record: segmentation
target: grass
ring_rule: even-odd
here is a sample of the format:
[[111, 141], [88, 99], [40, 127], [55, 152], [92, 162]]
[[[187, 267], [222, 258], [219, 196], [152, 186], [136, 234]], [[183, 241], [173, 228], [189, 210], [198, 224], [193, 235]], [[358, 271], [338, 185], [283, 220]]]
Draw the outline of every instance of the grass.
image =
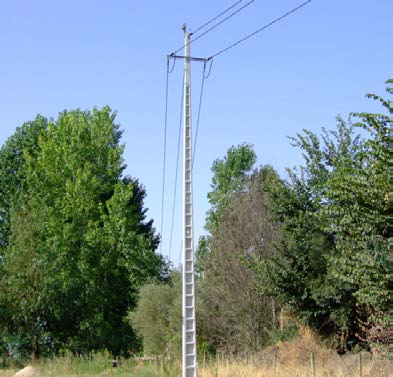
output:
[[[105, 377], [119, 376], [138, 377], [173, 377], [181, 376], [180, 362], [151, 362], [137, 362], [129, 360], [123, 360], [118, 368], [113, 368], [109, 359], [98, 357], [91, 361], [87, 360], [64, 358], [60, 358], [53, 360], [44, 360], [30, 364], [39, 371], [39, 377], [86, 377], [90, 376]], [[201, 362], [198, 371], [198, 377], [313, 377], [310, 361], [304, 356], [303, 363], [296, 358], [291, 360], [287, 355], [281, 359], [278, 355], [274, 364], [274, 357], [267, 357], [268, 353], [263, 353], [246, 360], [231, 360], [226, 358]], [[340, 358], [319, 359], [315, 356], [315, 377], [359, 377], [359, 367], [357, 354]], [[389, 377], [389, 368], [393, 365], [387, 360], [373, 360], [369, 358], [364, 358], [362, 368], [362, 377]], [[13, 377], [18, 368], [0, 369], [0, 377]]]
[[[389, 377], [393, 364], [391, 360], [373, 357], [368, 353], [353, 355], [338, 356], [335, 352], [325, 348], [319, 338], [310, 331], [305, 329], [298, 340], [290, 342], [279, 342], [274, 346], [269, 347], [257, 354], [251, 356], [240, 358], [217, 357], [213, 358], [201, 357], [198, 369], [198, 377], [354, 377], [360, 377], [359, 365], [361, 361], [362, 377]], [[92, 359], [75, 357], [71, 355], [52, 359], [43, 359], [30, 364], [40, 372], [39, 377], [110, 377], [114, 376], [141, 377], [181, 377], [181, 364], [179, 360], [165, 361], [167, 360], [155, 361], [120, 360], [119, 366], [114, 368], [109, 354], [96, 354]], [[6, 369], [0, 369], [0, 377], [13, 377], [19, 368], [10, 366]], [[311, 359], [314, 359], [315, 373], [314, 375]]]

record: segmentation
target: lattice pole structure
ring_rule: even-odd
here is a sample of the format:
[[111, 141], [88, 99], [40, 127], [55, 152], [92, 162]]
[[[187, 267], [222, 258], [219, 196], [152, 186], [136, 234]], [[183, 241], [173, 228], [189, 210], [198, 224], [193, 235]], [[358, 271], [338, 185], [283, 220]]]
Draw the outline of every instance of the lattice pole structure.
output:
[[196, 330], [195, 305], [194, 255], [193, 223], [192, 162], [192, 132], [191, 109], [191, 69], [190, 46], [190, 35], [184, 26], [185, 41], [184, 76], [184, 109], [183, 164], [183, 297], [182, 314], [183, 318], [182, 325], [182, 345], [183, 349], [182, 364], [182, 377], [197, 377]]

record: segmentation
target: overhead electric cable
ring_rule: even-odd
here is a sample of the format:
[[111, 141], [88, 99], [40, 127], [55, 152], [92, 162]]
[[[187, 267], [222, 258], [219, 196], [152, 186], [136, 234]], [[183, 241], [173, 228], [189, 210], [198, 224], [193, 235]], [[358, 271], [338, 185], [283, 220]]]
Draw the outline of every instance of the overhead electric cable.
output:
[[290, 11], [275, 19], [269, 23], [258, 29], [257, 30], [241, 39], [225, 48], [212, 55], [211, 55], [209, 59], [211, 59], [220, 55], [238, 45], [257, 34], [258, 33], [266, 29], [281, 20], [303, 7], [312, 1], [313, 0], [308, 0]]
[[178, 263], [179, 271], [181, 268], [181, 261], [182, 253], [183, 245], [183, 241], [182, 239], [180, 245], [180, 249]]
[[[177, 189], [178, 170], [180, 147], [181, 134], [182, 126], [183, 105], [184, 97], [184, 93], [182, 93], [181, 102], [181, 106], [179, 126], [178, 137], [177, 150], [176, 167], [175, 172], [173, 204], [172, 209], [171, 229], [170, 233], [169, 254], [169, 259], [170, 259], [172, 247], [173, 233], [174, 220]], [[201, 111], [202, 101], [204, 90], [204, 82], [210, 75], [212, 61], [210, 64], [209, 71], [208, 75], [206, 75], [206, 61], [203, 69], [201, 87], [199, 99], [198, 113], [197, 120], [195, 136], [193, 149], [192, 164], [193, 167], [195, 159], [195, 154], [197, 142]], [[183, 76], [183, 86], [184, 84], [184, 74]]]
[[239, 0], [231, 6], [216, 16], [201, 26], [199, 27], [195, 30], [193, 32], [194, 35], [214, 21], [219, 18], [230, 10], [237, 6], [239, 4], [245, 0]]
[[[178, 134], [177, 150], [176, 165], [175, 173], [173, 202], [172, 211], [171, 227], [170, 234], [169, 253], [168, 257], [170, 260], [172, 247], [173, 231], [174, 222], [175, 208], [177, 189], [178, 170], [179, 162], [180, 144], [182, 127], [183, 107], [184, 96], [184, 92], [182, 89], [180, 116]], [[184, 85], [184, 72], [183, 75], [183, 83], [182, 88]]]
[[174, 55], [185, 47], [191, 44], [204, 36], [208, 33], [216, 28], [228, 20], [253, 3], [256, 0], [251, 0], [222, 20], [208, 29], [204, 32], [195, 38], [191, 40], [186, 44], [182, 46], [173, 52], [171, 55]]
[[[199, 126], [201, 109], [203, 93], [204, 89], [204, 84], [205, 80], [208, 76], [207, 77], [205, 76], [206, 68], [206, 63], [205, 61], [203, 69], [201, 87], [199, 101], [196, 129], [194, 142], [192, 160], [192, 166], [194, 166], [195, 156], [197, 142]], [[211, 69], [211, 64], [210, 67]]]
[[[173, 71], [175, 67], [176, 63], [176, 59], [175, 58], [171, 69], [169, 71], [169, 64], [168, 62], [168, 67], [167, 69], [169, 74], [171, 74]], [[167, 58], [168, 60], [170, 59], [168, 58]]]
[[[162, 249], [163, 241], [162, 237], [163, 233], [164, 211], [164, 207], [165, 185], [165, 181], [166, 159], [166, 150], [167, 128], [168, 105], [169, 80], [169, 76], [170, 72], [169, 65], [169, 59], [167, 59], [166, 85], [165, 96], [165, 105], [164, 128], [164, 133], [163, 160], [163, 164], [162, 187], [161, 210], [161, 219], [160, 234], [161, 238], [160, 247], [160, 252], [162, 255]], [[174, 66], [172, 69], [173, 70]]]

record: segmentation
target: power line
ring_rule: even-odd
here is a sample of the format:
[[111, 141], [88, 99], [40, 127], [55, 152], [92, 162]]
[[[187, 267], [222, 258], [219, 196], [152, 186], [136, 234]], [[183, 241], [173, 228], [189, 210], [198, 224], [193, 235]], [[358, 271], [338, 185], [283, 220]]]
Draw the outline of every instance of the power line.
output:
[[308, 0], [300, 5], [279, 17], [248, 35], [234, 43], [223, 49], [212, 55], [211, 55], [209, 59], [213, 59], [213, 58], [218, 56], [229, 50], [242, 43], [248, 39], [252, 37], [258, 33], [266, 29], [281, 20], [300, 9], [312, 1], [313, 0]]
[[185, 45], [182, 46], [173, 52], [171, 55], [174, 55], [185, 47], [191, 44], [204, 36], [208, 33], [216, 28], [234, 16], [247, 7], [252, 4], [255, 0], [251, 0], [222, 20], [208, 29], [204, 32], [195, 38], [191, 40]]
[[222, 24], [250, 5], [256, 0], [250, 0], [250, 1], [228, 16], [219, 22], [208, 29], [200, 35], [190, 41], [190, 44], [194, 42], [202, 37]]
[[245, 0], [239, 0], [231, 6], [204, 24], [196, 29], [193, 33], [194, 35], [214, 21], [219, 18], [230, 10], [237, 6], [239, 4]]
[[[170, 259], [172, 247], [173, 233], [174, 220], [175, 212], [175, 207], [177, 190], [178, 168], [179, 158], [180, 144], [182, 125], [182, 118], [183, 112], [182, 112], [184, 97], [184, 92], [182, 92], [181, 103], [180, 119], [179, 124], [178, 138], [177, 149], [177, 153], [174, 186], [174, 191], [172, 211], [171, 228], [170, 234], [169, 253], [169, 259]], [[197, 142], [201, 111], [203, 94], [204, 92], [204, 84], [205, 80], [209, 77], [211, 69], [212, 61], [211, 61], [209, 69], [208, 75], [206, 75], [206, 62], [205, 62], [202, 75], [201, 89], [200, 91], [198, 111], [197, 121], [196, 128], [194, 144], [193, 148], [192, 165], [193, 166], [195, 159], [195, 154]], [[184, 84], [184, 74], [183, 76], [183, 86]]]
[[[180, 145], [182, 126], [183, 105], [184, 97], [184, 92], [182, 89], [180, 116], [178, 134], [177, 150], [176, 165], [175, 173], [173, 202], [172, 211], [171, 227], [170, 234], [169, 253], [168, 258], [170, 259], [172, 247], [173, 231], [174, 222], [175, 208], [177, 189], [178, 168], [179, 164], [179, 159]], [[182, 88], [184, 85], [184, 72], [183, 75], [183, 83]]]
[[205, 79], [209, 78], [212, 63], [211, 59], [209, 73], [207, 76], [205, 75], [206, 69], [206, 62], [204, 63], [204, 67], [203, 69], [201, 87], [199, 101], [196, 129], [194, 142], [193, 151], [192, 162], [192, 166], [194, 165], [196, 149], [198, 134], [200, 119], [202, 100], [204, 89], [204, 85]]
[[173, 70], [174, 66], [170, 72], [169, 65], [169, 59], [167, 59], [166, 85], [165, 96], [165, 105], [164, 128], [164, 135], [163, 160], [163, 164], [162, 187], [161, 210], [161, 219], [160, 234], [161, 238], [160, 247], [160, 252], [162, 255], [162, 249], [163, 241], [162, 237], [163, 233], [164, 211], [164, 207], [165, 185], [165, 180], [166, 158], [166, 150], [167, 128], [168, 105], [169, 80], [169, 73]]
[[181, 240], [180, 247], [179, 257], [178, 262], [178, 266], [180, 270], [181, 264], [182, 251], [183, 247], [183, 240]]

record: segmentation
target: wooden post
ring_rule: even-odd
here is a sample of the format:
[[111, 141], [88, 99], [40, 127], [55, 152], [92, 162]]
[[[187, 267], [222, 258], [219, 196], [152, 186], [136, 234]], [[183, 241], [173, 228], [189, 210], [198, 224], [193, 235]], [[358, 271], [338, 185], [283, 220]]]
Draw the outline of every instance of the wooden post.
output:
[[280, 323], [280, 331], [282, 334], [284, 327], [284, 308], [281, 308], [280, 311], [280, 319], [279, 317]]
[[220, 356], [218, 352], [216, 352], [215, 363], [215, 376], [218, 376], [219, 366], [219, 362]]
[[272, 298], [272, 328], [273, 330], [276, 329], [276, 303], [274, 298]]
[[277, 350], [278, 349], [274, 348], [273, 353], [273, 365], [275, 371], [277, 368]]
[[359, 371], [359, 377], [362, 377], [362, 356], [360, 352], [358, 355]]
[[313, 352], [311, 352], [311, 368], [312, 376], [315, 377], [316, 377], [315, 364], [315, 356]]

